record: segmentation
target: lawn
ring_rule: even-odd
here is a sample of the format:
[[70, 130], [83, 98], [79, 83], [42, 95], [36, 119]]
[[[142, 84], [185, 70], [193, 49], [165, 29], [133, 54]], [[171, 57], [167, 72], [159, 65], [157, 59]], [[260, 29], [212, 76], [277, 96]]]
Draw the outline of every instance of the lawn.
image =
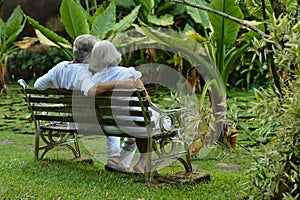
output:
[[62, 148], [52, 152], [46, 155], [46, 159], [37, 161], [33, 160], [34, 130], [34, 125], [30, 120], [30, 116], [18, 87], [14, 86], [8, 86], [8, 94], [4, 96], [0, 96], [1, 102], [0, 113], [0, 147], [1, 151], [0, 158], [0, 198], [3, 199], [227, 199], [238, 199], [244, 186], [243, 182], [249, 177], [246, 175], [247, 167], [251, 161], [243, 149], [239, 146], [234, 150], [226, 149], [219, 147], [211, 150], [204, 159], [194, 158], [192, 161], [195, 171], [203, 172], [210, 174], [211, 180], [209, 183], [162, 184], [154, 184], [150, 185], [146, 184], [144, 178], [140, 176], [117, 173], [105, 171], [103, 162], [91, 153], [82, 140], [81, 150], [84, 158], [93, 158], [93, 164], [89, 164], [84, 162], [76, 162], [70, 159], [73, 155], [69, 152]]

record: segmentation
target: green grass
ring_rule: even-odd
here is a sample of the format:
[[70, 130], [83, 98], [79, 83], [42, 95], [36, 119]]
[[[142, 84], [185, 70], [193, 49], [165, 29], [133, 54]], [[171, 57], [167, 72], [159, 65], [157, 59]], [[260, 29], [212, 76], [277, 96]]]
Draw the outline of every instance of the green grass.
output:
[[[30, 134], [34, 132], [34, 127], [29, 118], [22, 96], [15, 87], [9, 86], [8, 96], [0, 96], [2, 106], [0, 108], [0, 130], [0, 199], [202, 199], [237, 199], [241, 194], [243, 187], [243, 182], [248, 178], [245, 174], [250, 161], [243, 150], [239, 148], [235, 150], [227, 150], [219, 148], [211, 151], [205, 160], [197, 159], [193, 159], [192, 163], [195, 167], [195, 171], [204, 172], [210, 174], [212, 180], [208, 183], [186, 184], [178, 184], [146, 185], [143, 177], [110, 172], [104, 170], [103, 163], [93, 157], [93, 164], [88, 164], [66, 160], [73, 155], [70, 152], [63, 149], [58, 149], [46, 155], [46, 160], [35, 161], [33, 158], [34, 135]], [[89, 151], [82, 144], [81, 146], [83, 157], [87, 157], [91, 156]], [[239, 166], [228, 169], [218, 165], [221, 163], [229, 163]], [[172, 171], [172, 166], [168, 169]]]

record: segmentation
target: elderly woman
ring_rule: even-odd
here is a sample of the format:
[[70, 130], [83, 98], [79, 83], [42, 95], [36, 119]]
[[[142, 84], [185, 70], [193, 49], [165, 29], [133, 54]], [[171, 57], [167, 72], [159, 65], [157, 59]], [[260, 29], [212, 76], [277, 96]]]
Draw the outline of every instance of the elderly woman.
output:
[[[116, 81], [128, 78], [133, 78], [136, 80], [139, 87], [144, 88], [142, 81], [140, 79], [142, 75], [132, 67], [126, 68], [127, 67], [118, 66], [122, 60], [121, 55], [113, 44], [107, 40], [103, 40], [96, 43], [91, 53], [89, 60], [89, 70], [95, 73], [92, 78], [93, 83], [102, 83], [107, 82]], [[144, 173], [145, 168], [146, 164], [145, 154], [146, 152], [145, 139], [137, 138], [136, 141], [137, 147], [141, 154], [140, 158], [138, 162], [134, 168], [135, 172]], [[111, 143], [115, 141], [115, 145], [121, 145], [119, 140], [117, 144], [115, 137], [108, 137], [107, 141], [108, 147], [112, 146]], [[107, 150], [109, 157], [120, 154], [117, 152], [118, 148], [113, 149], [111, 148]], [[128, 153], [132, 152], [133, 146], [135, 143], [135, 138], [125, 138], [128, 145], [128, 140], [132, 141], [132, 146], [130, 147]], [[136, 132], [140, 132], [140, 130], [127, 130], [127, 131]], [[153, 116], [154, 120], [156, 118], [156, 114], [154, 112]], [[122, 163], [126, 166], [130, 163]], [[120, 157], [122, 162], [122, 151]], [[140, 127], [135, 127], [137, 129]]]

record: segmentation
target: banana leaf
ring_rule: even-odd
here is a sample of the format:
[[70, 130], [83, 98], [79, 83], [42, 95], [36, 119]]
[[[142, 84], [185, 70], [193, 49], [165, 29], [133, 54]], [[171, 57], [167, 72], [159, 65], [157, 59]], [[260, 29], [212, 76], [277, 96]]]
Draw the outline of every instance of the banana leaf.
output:
[[105, 11], [96, 17], [93, 22], [91, 30], [91, 34], [96, 36], [101, 39], [103, 39], [105, 38], [107, 33], [113, 30], [114, 27], [116, 23], [116, 8], [114, 2], [111, 2], [109, 6], [105, 9]]
[[113, 28], [116, 33], [120, 33], [126, 30], [133, 24], [137, 17], [140, 7], [140, 5], [138, 6], [136, 6], [132, 12], [128, 15], [122, 19], [122, 20], [115, 24], [114, 28]]
[[26, 15], [25, 16], [26, 20], [35, 28], [37, 29], [45, 36], [56, 44], [60, 44], [59, 43], [63, 44], [70, 45], [70, 42], [66, 39], [60, 36], [51, 30], [47, 28], [42, 25], [41, 25], [34, 19]]
[[27, 21], [36, 29], [40, 31], [40, 33], [51, 41], [56, 45], [62, 49], [68, 58], [72, 59], [73, 57], [72, 53], [65, 48], [65, 46], [70, 47], [72, 46], [68, 40], [60, 36], [51, 30], [39, 24], [39, 22], [38, 22], [32, 18], [26, 15], [24, 15]]
[[239, 48], [234, 47], [229, 51], [227, 53], [224, 60], [225, 64], [224, 65], [224, 69], [222, 77], [223, 77], [224, 81], [224, 83], [227, 83], [228, 77], [233, 65], [240, 56], [246, 52], [249, 48], [251, 45], [251, 43], [247, 43]]
[[90, 17], [89, 22], [91, 28], [92, 26], [92, 25], [94, 22], [96, 17], [97, 17], [102, 14], [105, 10], [103, 6], [104, 5], [100, 5], [96, 10], [94, 14], [92, 14], [94, 15]]
[[[217, 47], [216, 56], [216, 63], [223, 78], [224, 84], [226, 86], [228, 74], [228, 70], [225, 70], [226, 66], [225, 65], [225, 60], [226, 50], [232, 46], [236, 42], [240, 26], [239, 24], [235, 22], [220, 16], [212, 13], [208, 13], [209, 18], [213, 29], [213, 33], [212, 38], [216, 43]], [[215, 0], [210, 4], [210, 8], [217, 10], [232, 16], [239, 19], [243, 19], [243, 14], [241, 10], [235, 0]]]
[[61, 20], [64, 25], [66, 30], [70, 37], [74, 40], [78, 35], [87, 34], [89, 33], [89, 26], [85, 10], [84, 9], [80, 4], [72, 0], [63, 0], [60, 8]]
[[115, 2], [116, 6], [120, 6], [125, 8], [129, 8], [130, 9], [137, 6], [138, 5], [134, 2], [136, 1], [128, 0], [115, 0]]
[[6, 47], [13, 43], [17, 38], [22, 31], [25, 25], [25, 21], [24, 18], [23, 13], [20, 6], [17, 6], [13, 11], [4, 25], [5, 28], [4, 29], [2, 33], [4, 33], [5, 36], [9, 36], [8, 37], [5, 42], [4, 47]]
[[[187, 13], [192, 17], [195, 22], [200, 24], [206, 28], [210, 28], [211, 26], [207, 13], [208, 12], [203, 11], [199, 9], [188, 6], [187, 9]], [[208, 3], [202, 0], [189, 0], [189, 2], [204, 6], [208, 7]]]
[[[213, 29], [213, 36], [216, 41], [220, 41], [222, 45], [229, 47], [236, 41], [238, 33], [240, 26], [239, 24], [235, 22], [215, 14], [209, 13], [208, 14], [209, 18], [211, 22]], [[239, 19], [243, 19], [243, 14], [237, 3], [236, 5], [236, 0], [215, 0], [210, 4], [210, 8], [217, 10], [232, 16]]]
[[188, 38], [177, 34], [178, 33], [172, 33], [166, 30], [166, 34], [161, 30], [157, 31], [152, 28], [143, 26], [141, 28], [145, 35], [158, 43], [170, 47], [167, 49], [174, 53], [178, 53], [184, 57], [192, 65], [201, 65], [201, 69], [198, 69], [204, 80], [206, 81], [214, 79], [216, 80], [217, 89], [220, 95], [225, 95], [224, 91], [224, 87], [222, 79], [218, 71], [214, 65], [214, 63], [207, 59], [205, 52], [203, 52], [204, 50], [200, 44], [194, 40]]
[[159, 26], [166, 26], [173, 25], [174, 23], [174, 16], [170, 14], [166, 14], [159, 17], [155, 16], [157, 15], [152, 14], [148, 14], [148, 18], [147, 16], [149, 22]]
[[153, 0], [136, 0], [136, 3], [142, 6], [142, 8], [146, 10], [148, 14], [149, 13], [152, 13], [152, 11], [155, 5], [155, 1]]

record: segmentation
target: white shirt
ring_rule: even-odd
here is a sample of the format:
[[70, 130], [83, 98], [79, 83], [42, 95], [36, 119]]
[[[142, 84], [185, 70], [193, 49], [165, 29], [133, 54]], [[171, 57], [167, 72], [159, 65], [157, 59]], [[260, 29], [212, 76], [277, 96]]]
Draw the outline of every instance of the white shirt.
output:
[[34, 84], [35, 89], [41, 89], [41, 90], [49, 88], [54, 88], [75, 89], [79, 89], [84, 92], [85, 96], [90, 88], [95, 85], [91, 80], [91, 73], [87, 70], [88, 66], [87, 64], [77, 63], [71, 63], [68, 61], [59, 62], [56, 66], [49, 70], [46, 74], [39, 78], [38, 78]]
[[[85, 95], [87, 95], [88, 91], [91, 87], [95, 85], [91, 80], [92, 76], [90, 72], [88, 70], [88, 66], [87, 64], [77, 63], [72, 63], [68, 61], [64, 61], [59, 63], [51, 69], [44, 75], [42, 77], [38, 78], [34, 84], [34, 87], [41, 90], [49, 88], [73, 89], [79, 89], [84, 92]], [[68, 123], [68, 128], [73, 130], [77, 126], [73, 123]]]
[[116, 81], [128, 78], [134, 78], [135, 80], [141, 78], [142, 75], [141, 72], [137, 71], [132, 67], [126, 68], [127, 67], [118, 66], [114, 66], [112, 67], [108, 67], [100, 71], [93, 75], [92, 80], [95, 83], [102, 83], [107, 82]]

